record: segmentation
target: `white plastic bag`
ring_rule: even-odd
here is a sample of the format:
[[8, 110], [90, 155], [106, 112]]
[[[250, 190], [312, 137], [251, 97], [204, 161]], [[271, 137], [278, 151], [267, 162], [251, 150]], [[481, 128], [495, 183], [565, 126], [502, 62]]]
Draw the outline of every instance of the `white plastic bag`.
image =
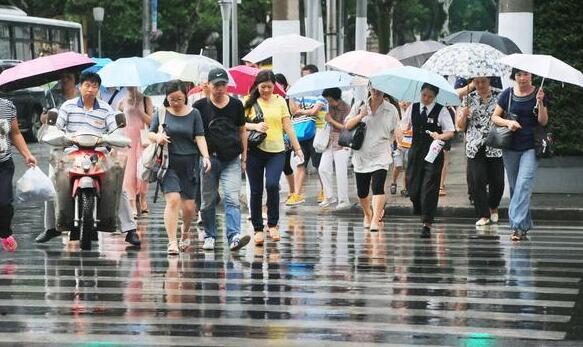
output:
[[328, 146], [330, 139], [331, 129], [332, 125], [330, 123], [326, 123], [324, 127], [322, 128], [318, 128], [316, 132], [316, 134], [313, 141], [313, 146], [316, 152], [321, 153], [325, 151]]
[[46, 176], [38, 166], [33, 167], [28, 169], [21, 178], [17, 181], [16, 186], [15, 201], [18, 203], [25, 203], [42, 201], [53, 200], [56, 195], [56, 191], [52, 182], [47, 175]]

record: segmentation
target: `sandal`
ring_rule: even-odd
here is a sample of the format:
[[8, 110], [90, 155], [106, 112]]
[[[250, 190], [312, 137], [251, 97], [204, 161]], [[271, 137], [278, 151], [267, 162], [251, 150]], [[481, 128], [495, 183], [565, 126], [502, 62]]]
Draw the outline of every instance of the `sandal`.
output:
[[392, 183], [390, 186], [390, 193], [391, 195], [395, 195], [397, 190], [397, 186], [396, 183]]
[[520, 231], [516, 230], [514, 230], [511, 236], [511, 240], [514, 241], [520, 241], [522, 238]]
[[439, 196], [446, 196], [447, 194], [445, 188], [446, 187], [440, 187], [439, 194]]
[[269, 237], [275, 242], [279, 241], [280, 239], [279, 229], [278, 226], [273, 226], [275, 227], [269, 227], [268, 229], [269, 233]]
[[262, 246], [264, 242], [264, 238], [263, 231], [256, 231], [254, 235], [254, 241], [256, 246]]
[[12, 235], [5, 238], [2, 238], [1, 241], [2, 246], [5, 251], [14, 252], [16, 251], [17, 247], [17, 243], [14, 237]]
[[178, 242], [176, 241], [171, 241], [168, 243], [167, 250], [167, 254], [170, 255], [178, 255], [180, 252], [178, 246]]

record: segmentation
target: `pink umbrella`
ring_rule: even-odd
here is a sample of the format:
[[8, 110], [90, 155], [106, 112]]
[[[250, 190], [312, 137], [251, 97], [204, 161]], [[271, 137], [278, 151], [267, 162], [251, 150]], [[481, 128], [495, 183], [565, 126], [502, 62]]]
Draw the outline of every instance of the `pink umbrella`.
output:
[[366, 51], [359, 50], [355, 51], [351, 51], [343, 54], [327, 62], [326, 65], [331, 68], [353, 74], [365, 77], [369, 77], [379, 72], [391, 68], [400, 67], [404, 65], [393, 57], [387, 55]]
[[[254, 82], [257, 75], [261, 70], [259, 69], [243, 65], [239, 65], [229, 69], [229, 72], [236, 84], [236, 87], [230, 86], [228, 87], [227, 91], [234, 94], [241, 95], [245, 95], [249, 94], [250, 89]], [[285, 92], [280, 85], [276, 83], [274, 93], [285, 97]]]
[[4, 71], [0, 74], [0, 89], [4, 91], [8, 91], [37, 86], [60, 79], [63, 72], [68, 71], [80, 71], [95, 64], [93, 60], [81, 54], [74, 52], [67, 52], [46, 56], [23, 62], [11, 68]]

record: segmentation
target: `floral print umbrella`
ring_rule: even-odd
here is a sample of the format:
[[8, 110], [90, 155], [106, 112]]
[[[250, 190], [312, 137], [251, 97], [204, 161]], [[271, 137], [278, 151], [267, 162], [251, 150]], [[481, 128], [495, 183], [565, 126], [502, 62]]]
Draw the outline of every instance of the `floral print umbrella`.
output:
[[511, 72], [511, 68], [507, 65], [501, 63], [499, 59], [505, 56], [503, 53], [487, 45], [478, 43], [459, 43], [442, 48], [433, 54], [421, 68], [446, 76], [456, 76], [465, 78], [501, 76], [509, 76]]

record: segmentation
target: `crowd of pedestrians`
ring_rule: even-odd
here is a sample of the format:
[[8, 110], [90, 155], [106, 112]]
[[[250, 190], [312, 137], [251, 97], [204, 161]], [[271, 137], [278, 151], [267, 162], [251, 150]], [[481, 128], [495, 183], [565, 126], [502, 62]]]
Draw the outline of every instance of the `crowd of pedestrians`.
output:
[[[288, 89], [286, 77], [265, 69], [258, 73], [248, 95], [242, 100], [228, 94], [229, 76], [223, 68], [210, 70], [201, 93], [191, 95], [183, 83], [176, 81], [167, 85], [163, 106], [155, 108], [151, 100], [133, 87], [100, 91], [101, 80], [96, 73], [83, 73], [77, 82], [74, 74], [64, 73], [60, 82], [61, 93], [51, 97], [52, 105], [59, 109], [56, 127], [68, 132], [87, 129], [101, 133], [113, 131], [113, 109], [123, 111], [128, 125], [123, 131], [131, 140], [118, 214], [128, 243], [139, 247], [140, 241], [136, 231], [136, 219], [149, 211], [147, 199], [148, 184], [138, 178], [137, 169], [145, 145], [152, 142], [167, 146], [169, 158], [167, 171], [159, 183], [165, 199], [164, 223], [168, 238], [168, 255], [175, 255], [189, 248], [191, 225], [199, 209], [204, 232], [203, 250], [213, 250], [218, 236], [216, 205], [221, 201], [224, 207], [224, 228], [229, 250], [236, 251], [252, 241], [257, 246], [262, 246], [268, 236], [273, 242], [280, 239], [279, 220], [281, 205], [296, 206], [306, 203], [304, 188], [309, 164], [316, 169], [321, 187], [317, 200], [321, 208], [343, 210], [351, 208], [348, 178], [349, 167], [353, 168], [358, 199], [363, 215], [362, 227], [374, 233], [382, 227], [387, 196], [396, 195], [400, 184], [400, 194], [410, 198], [414, 213], [421, 218], [420, 238], [430, 237], [440, 194], [444, 193], [443, 168], [447, 161], [443, 150], [432, 160], [426, 159], [434, 140], [450, 141], [457, 130], [465, 134], [465, 153], [468, 163], [468, 186], [474, 202], [477, 228], [499, 222], [498, 210], [504, 189], [504, 169], [510, 185], [509, 217], [513, 240], [521, 240], [533, 226], [529, 210], [537, 162], [534, 149], [534, 127], [548, 122], [547, 100], [543, 90], [532, 86], [532, 74], [515, 69], [511, 74], [517, 85], [503, 91], [492, 87], [488, 77], [474, 78], [466, 88], [459, 89], [462, 105], [456, 112], [435, 101], [440, 89], [430, 84], [423, 85], [419, 101], [397, 103], [381, 91], [369, 87], [367, 98], [356, 106], [343, 101], [343, 91], [338, 88], [325, 89], [321, 94], [288, 99], [274, 93], [277, 83]], [[0, 100], [0, 139], [8, 144], [0, 152], [0, 238], [4, 249], [16, 250], [16, 241], [11, 233], [13, 164], [10, 151], [11, 143], [24, 156], [28, 165], [37, 165], [18, 130], [14, 106], [6, 100]], [[514, 132], [510, 149], [502, 150], [486, 146], [485, 141], [493, 124], [506, 127]], [[366, 124], [366, 135], [361, 147], [355, 150], [339, 145], [341, 131], [353, 129], [361, 123]], [[241, 230], [241, 199], [242, 175], [247, 180], [250, 217], [254, 232], [252, 236]], [[45, 229], [35, 240], [42, 244], [62, 234], [55, 229], [54, 203], [46, 202]], [[328, 146], [323, 150], [315, 150], [313, 143], [317, 134], [328, 127], [329, 133]], [[286, 176], [289, 195], [285, 202], [280, 202], [280, 176]], [[313, 122], [314, 132], [295, 126], [300, 122]], [[303, 75], [317, 72], [316, 66], [308, 65], [302, 71]], [[517, 114], [517, 120], [505, 119], [505, 111]], [[384, 193], [387, 175], [389, 179], [389, 194]], [[176, 234], [181, 219], [180, 239]], [[49, 168], [49, 175], [54, 175], [54, 168]]]

